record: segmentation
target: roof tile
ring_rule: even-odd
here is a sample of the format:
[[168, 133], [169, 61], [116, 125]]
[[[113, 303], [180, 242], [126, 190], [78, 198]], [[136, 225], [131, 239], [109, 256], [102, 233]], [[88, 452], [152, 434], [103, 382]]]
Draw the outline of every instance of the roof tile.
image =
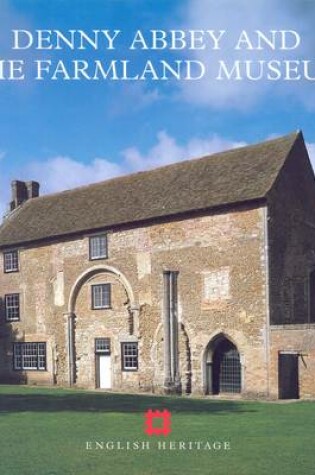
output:
[[62, 192], [31, 199], [23, 204], [8, 217], [0, 228], [0, 247], [10, 246], [77, 233], [113, 227], [119, 225], [185, 213], [195, 210], [211, 209], [220, 206], [264, 198], [272, 186], [298, 136], [294, 133], [283, 137], [258, 144], [215, 154], [201, 158], [177, 163], [149, 171], [141, 172]]

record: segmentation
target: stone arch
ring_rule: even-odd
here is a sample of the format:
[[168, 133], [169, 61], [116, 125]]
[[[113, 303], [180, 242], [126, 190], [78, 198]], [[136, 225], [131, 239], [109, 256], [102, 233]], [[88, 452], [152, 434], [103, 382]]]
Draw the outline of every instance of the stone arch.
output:
[[[178, 343], [179, 365], [179, 369], [181, 380], [182, 393], [190, 394], [192, 389], [192, 370], [191, 351], [189, 331], [183, 322], [179, 322], [178, 327]], [[154, 369], [154, 384], [159, 391], [164, 385], [164, 341], [163, 324], [161, 321], [157, 326], [153, 338], [153, 343], [151, 349], [151, 359]]]
[[221, 392], [240, 393], [242, 384], [242, 376], [241, 359], [238, 347], [236, 343], [231, 337], [223, 332], [219, 332], [211, 338], [205, 348], [203, 356], [203, 380], [204, 392], [207, 394], [218, 394]]
[[123, 286], [125, 290], [127, 298], [128, 307], [132, 310], [137, 308], [133, 291], [131, 286], [128, 280], [119, 270], [114, 267], [101, 264], [103, 265], [99, 265], [91, 267], [80, 274], [74, 283], [71, 289], [69, 298], [68, 307], [68, 313], [72, 315], [75, 311], [75, 305], [78, 294], [81, 288], [86, 281], [93, 276], [102, 273], [109, 273], [115, 276]]
[[183, 323], [179, 323], [181, 342], [183, 346], [182, 352], [183, 352], [182, 362], [183, 366], [182, 371], [182, 377], [183, 379], [182, 384], [183, 390], [186, 394], [190, 394], [192, 390], [192, 371], [191, 352], [190, 339], [188, 334], [187, 329]]
[[163, 330], [163, 324], [161, 321], [157, 326], [153, 337], [151, 349], [150, 353], [151, 361], [153, 368], [153, 384], [158, 392], [163, 387], [164, 381], [164, 366], [163, 355], [164, 357], [163, 348], [163, 337], [164, 339]]
[[212, 351], [216, 343], [222, 339], [226, 339], [236, 346], [238, 346], [237, 345], [234, 339], [229, 335], [224, 332], [220, 331], [211, 336], [211, 337], [204, 349], [202, 359], [204, 363], [207, 358], [207, 354], [209, 350]]
[[76, 382], [77, 376], [76, 334], [76, 315], [75, 311], [77, 298], [83, 285], [92, 277], [102, 273], [108, 273], [114, 276], [122, 285], [126, 294], [126, 300], [125, 304], [129, 317], [128, 323], [130, 336], [134, 336], [138, 335], [139, 329], [139, 307], [136, 303], [134, 294], [131, 286], [127, 278], [117, 269], [111, 266], [102, 264], [91, 267], [80, 274], [74, 283], [71, 289], [68, 302], [67, 327], [69, 374], [69, 382], [70, 386]]

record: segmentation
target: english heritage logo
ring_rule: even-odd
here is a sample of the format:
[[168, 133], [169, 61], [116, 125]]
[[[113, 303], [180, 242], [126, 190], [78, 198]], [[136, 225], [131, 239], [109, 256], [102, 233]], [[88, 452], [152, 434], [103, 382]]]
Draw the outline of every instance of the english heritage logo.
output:
[[[145, 428], [144, 432], [150, 436], [156, 435], [154, 436], [168, 436], [171, 432], [171, 414], [168, 410], [164, 409], [163, 411], [149, 409], [149, 410], [145, 412]], [[155, 426], [154, 423], [158, 420], [162, 421], [162, 426]]]
[[[202, 451], [206, 450], [213, 453], [223, 451], [229, 451], [231, 448], [229, 441], [209, 440], [152, 440], [90, 440], [85, 443], [85, 450], [103, 450], [108, 452], [113, 451], [145, 451], [149, 450], [170, 451]], [[172, 423], [172, 413], [166, 409], [160, 410], [156, 410], [148, 409], [144, 414], [144, 433], [149, 436], [160, 436], [167, 437], [172, 431], [171, 425]]]

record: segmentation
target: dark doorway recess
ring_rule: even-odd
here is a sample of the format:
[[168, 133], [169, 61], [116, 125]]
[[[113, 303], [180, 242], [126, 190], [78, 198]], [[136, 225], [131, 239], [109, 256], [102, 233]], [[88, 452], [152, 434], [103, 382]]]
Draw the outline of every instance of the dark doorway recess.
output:
[[298, 359], [298, 353], [279, 353], [278, 365], [279, 371], [279, 399], [299, 399], [299, 382]]
[[221, 337], [215, 341], [208, 351], [212, 353], [212, 361], [208, 356], [206, 365], [207, 383], [207, 394], [233, 393], [241, 393], [241, 370], [240, 355], [236, 347], [232, 342], [225, 338]]

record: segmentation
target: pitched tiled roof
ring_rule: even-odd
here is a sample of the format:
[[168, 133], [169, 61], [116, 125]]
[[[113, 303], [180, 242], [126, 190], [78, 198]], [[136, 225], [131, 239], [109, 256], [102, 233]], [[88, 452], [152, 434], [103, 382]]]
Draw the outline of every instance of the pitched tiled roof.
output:
[[118, 225], [143, 221], [185, 213], [195, 210], [202, 210], [264, 198], [274, 183], [284, 162], [296, 140], [304, 138], [295, 133], [259, 144], [210, 155], [202, 158], [181, 162], [149, 171], [141, 172], [62, 192], [31, 199], [23, 204], [8, 217], [0, 228], [0, 247], [11, 246], [43, 239], [60, 237], [65, 235], [113, 227]]

